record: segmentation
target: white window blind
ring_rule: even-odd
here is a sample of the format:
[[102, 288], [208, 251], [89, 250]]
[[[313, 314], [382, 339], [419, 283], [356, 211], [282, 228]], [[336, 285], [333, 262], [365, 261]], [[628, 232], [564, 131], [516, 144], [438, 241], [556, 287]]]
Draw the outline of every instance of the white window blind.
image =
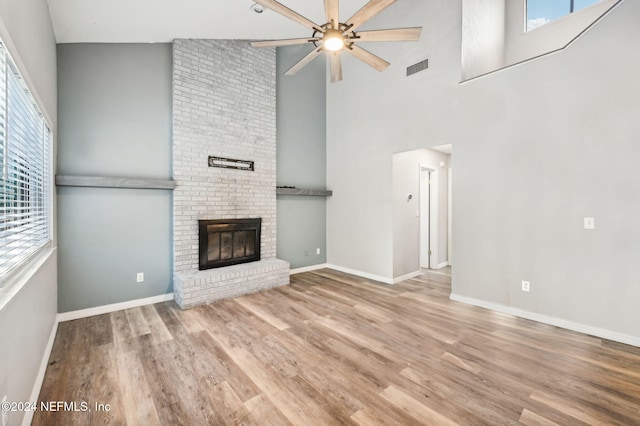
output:
[[[0, 278], [50, 241], [50, 161], [51, 131], [25, 83], [1, 41], [0, 44]], [[0, 280], [1, 284], [7, 280]]]

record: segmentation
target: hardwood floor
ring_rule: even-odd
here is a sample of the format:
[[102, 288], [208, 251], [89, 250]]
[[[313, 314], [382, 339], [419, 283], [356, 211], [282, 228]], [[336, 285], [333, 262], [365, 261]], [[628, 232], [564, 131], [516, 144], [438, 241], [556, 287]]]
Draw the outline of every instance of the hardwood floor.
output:
[[[60, 323], [39, 401], [86, 402], [90, 411], [38, 411], [34, 417], [33, 425], [115, 424], [122, 425], [343, 425], [348, 424], [371, 425], [513, 425], [640, 425], [640, 349], [450, 301], [450, 279], [447, 275], [427, 273], [392, 287], [329, 270], [294, 275], [290, 286], [183, 311], [170, 302]], [[110, 404], [109, 412], [95, 410], [95, 403]]]

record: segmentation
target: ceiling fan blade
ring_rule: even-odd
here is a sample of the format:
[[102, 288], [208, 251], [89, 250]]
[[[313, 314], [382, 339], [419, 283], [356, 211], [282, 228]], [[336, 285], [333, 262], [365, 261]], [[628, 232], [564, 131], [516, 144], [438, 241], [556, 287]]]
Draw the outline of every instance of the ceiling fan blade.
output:
[[371, 0], [357, 12], [345, 23], [350, 26], [349, 31], [353, 31], [374, 16], [397, 1], [398, 0]]
[[318, 56], [322, 52], [322, 47], [317, 47], [289, 69], [285, 73], [285, 75], [293, 75], [297, 73], [301, 69]]
[[295, 39], [270, 40], [261, 41], [257, 41], [251, 42], [251, 47], [273, 47], [293, 45], [303, 44], [312, 42], [320, 40], [318, 38], [299, 38]]
[[342, 80], [342, 73], [341, 56], [339, 52], [332, 52], [329, 54], [330, 62], [331, 82], [334, 83]]
[[339, 0], [324, 0], [327, 22], [331, 23], [332, 21], [335, 29], [337, 29], [339, 22]]
[[345, 51], [349, 52], [356, 57], [369, 65], [378, 71], [382, 71], [388, 67], [390, 63], [386, 61], [364, 49], [356, 45], [352, 45], [350, 49], [345, 49]]
[[318, 25], [301, 15], [278, 2], [274, 0], [253, 0], [257, 3], [265, 7], [290, 19], [307, 27], [314, 29], [318, 31], [323, 31], [322, 27]]
[[413, 27], [411, 28], [402, 28], [382, 30], [364, 31], [358, 32], [356, 33], [357, 37], [354, 41], [362, 42], [377, 41], [418, 41], [423, 27]]

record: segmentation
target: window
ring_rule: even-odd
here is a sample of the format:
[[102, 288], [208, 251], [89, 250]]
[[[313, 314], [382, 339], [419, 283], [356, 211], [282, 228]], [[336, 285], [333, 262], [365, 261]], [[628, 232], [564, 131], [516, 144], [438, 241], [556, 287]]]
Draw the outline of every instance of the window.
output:
[[2, 42], [0, 40], [0, 278], [50, 241], [50, 152], [52, 141], [51, 130]]
[[600, 1], [601, 0], [526, 0], [526, 29], [529, 31], [565, 16], [585, 8]]

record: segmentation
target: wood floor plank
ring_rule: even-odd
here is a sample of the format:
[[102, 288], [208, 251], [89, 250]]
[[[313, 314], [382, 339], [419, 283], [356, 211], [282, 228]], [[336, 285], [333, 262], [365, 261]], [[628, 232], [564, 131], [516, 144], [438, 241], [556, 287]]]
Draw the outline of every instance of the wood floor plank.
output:
[[153, 305], [147, 305], [140, 308], [146, 320], [151, 333], [152, 339], [155, 344], [156, 344], [171, 340], [173, 339], [173, 337], [160, 317], [157, 312]]
[[119, 375], [116, 358], [117, 348], [114, 344], [96, 346], [93, 351], [90, 376], [90, 385], [87, 402], [89, 406], [89, 410], [87, 413], [88, 420], [87, 424], [120, 425], [126, 425], [127, 421], [124, 408], [122, 395], [119, 388]]
[[541, 392], [537, 392], [531, 395], [531, 399], [535, 400], [588, 424], [611, 424], [628, 425], [640, 420], [639, 417], [629, 418], [619, 413], [612, 412], [602, 407], [594, 407], [590, 405], [577, 403], [576, 398], [562, 395]]
[[153, 305], [158, 315], [161, 319], [166, 328], [173, 337], [174, 338], [182, 337], [190, 333], [189, 331], [182, 323], [175, 312], [176, 304], [173, 301], [169, 302], [164, 302]]
[[344, 337], [356, 343], [361, 346], [388, 358], [391, 359], [400, 355], [387, 346], [384, 342], [359, 334], [352, 328], [348, 327], [343, 323], [338, 322], [329, 318], [319, 318], [315, 322]]
[[519, 420], [519, 422], [528, 426], [561, 426], [556, 423], [543, 417], [543, 416], [537, 414], [524, 408], [522, 414]]
[[140, 357], [158, 415], [161, 424], [215, 424], [219, 419], [217, 409], [210, 402], [208, 391], [215, 385], [208, 374], [204, 374], [193, 365], [193, 347], [185, 347], [189, 339], [174, 339], [158, 345], [148, 346], [140, 353]]
[[282, 381], [274, 374], [261, 366], [257, 359], [244, 349], [233, 349], [233, 357], [243, 370], [287, 419], [292, 423], [296, 425], [307, 424], [321, 424], [322, 420], [326, 418], [326, 414], [318, 410], [316, 405], [312, 399], [302, 405], [293, 403], [299, 397], [292, 392], [290, 386], [281, 386]]
[[235, 392], [227, 382], [224, 381], [215, 385], [213, 390], [208, 393], [212, 405], [218, 409], [216, 409], [217, 419], [216, 424], [245, 424], [247, 421], [249, 416], [249, 412]]
[[121, 399], [124, 409], [124, 414], [129, 425], [141, 424], [152, 426], [161, 424], [159, 420], [149, 387], [138, 353], [134, 352], [121, 352], [116, 355], [117, 361], [117, 369], [119, 377], [120, 394], [127, 396]]
[[328, 269], [293, 275], [290, 286], [181, 311], [173, 301], [60, 323], [38, 401], [85, 401], [111, 404], [111, 412], [38, 411], [31, 424], [48, 426], [97, 424], [130, 425], [388, 425], [458, 424], [463, 425], [640, 425], [640, 349], [449, 300], [450, 275], [432, 271], [392, 286]]
[[245, 406], [249, 412], [249, 423], [253, 424], [257, 424], [265, 426], [292, 426], [292, 423], [288, 421], [276, 407], [262, 393], [244, 402]]
[[151, 332], [149, 326], [145, 318], [141, 308], [135, 308], [129, 309], [125, 311], [126, 317], [129, 323], [133, 336], [140, 336], [152, 333]]
[[[409, 380], [419, 385], [420, 394], [425, 396], [450, 416], [455, 421], [461, 424], [478, 425], [494, 425], [504, 423], [506, 419], [515, 418], [522, 405], [513, 406], [503, 399], [496, 405], [481, 392], [474, 394], [465, 390], [469, 385], [460, 385], [460, 376], [450, 373], [454, 385], [446, 386], [435, 376], [427, 376], [408, 366], [400, 374]], [[464, 405], [456, 404], [457, 399], [462, 393], [466, 396]]]
[[182, 325], [189, 333], [197, 333], [205, 330], [205, 327], [201, 323], [195, 310], [182, 310], [173, 308], [174, 312]]
[[128, 320], [126, 311], [117, 311], [110, 314], [111, 323], [114, 342], [118, 347], [128, 341], [137, 336], [132, 330], [129, 320]]
[[266, 322], [271, 325], [275, 328], [281, 331], [285, 330], [291, 326], [285, 322], [281, 319], [274, 315], [270, 313], [265, 309], [261, 308], [246, 297], [241, 297], [236, 299], [236, 303], [241, 305]]
[[112, 343], [113, 343], [113, 333], [110, 318], [110, 314], [102, 314], [83, 319], [83, 323], [82, 331], [90, 335], [86, 338], [90, 341], [89, 345], [94, 346], [106, 345]]
[[[333, 338], [324, 333], [318, 328], [315, 333], [310, 333], [310, 329], [303, 333], [299, 333], [295, 328], [280, 336], [280, 342], [291, 350], [290, 351], [304, 357], [312, 368], [318, 368], [333, 381], [339, 385], [340, 389], [348, 389], [351, 396], [362, 402], [372, 399], [374, 393], [368, 393], [375, 389], [382, 390], [387, 384], [387, 379], [379, 372], [386, 372], [392, 376], [397, 369], [399, 364], [361, 348], [337, 336]], [[327, 365], [326, 359], [332, 359], [331, 363]]]
[[270, 292], [264, 292], [259, 294], [265, 298], [264, 303], [277, 310], [284, 320], [293, 326], [316, 319], [318, 315], [312, 310], [307, 301], [296, 298], [298, 292], [294, 291], [288, 286], [284, 287], [279, 287]]
[[383, 419], [377, 418], [372, 415], [366, 410], [359, 410], [351, 416], [351, 419], [361, 426], [380, 425], [385, 424]]
[[214, 360], [209, 362], [209, 366], [216, 371], [219, 377], [224, 377], [237, 395], [243, 401], [253, 398], [259, 394], [259, 390], [256, 386], [232, 358], [214, 339], [209, 332], [205, 331], [200, 333], [194, 334], [193, 338], [194, 344], [198, 345], [202, 351], [208, 352]]
[[[375, 426], [383, 425], [388, 426], [408, 425], [406, 426], [428, 425], [422, 420], [418, 420], [409, 413], [396, 405], [377, 395], [377, 400], [371, 405], [354, 413], [350, 418], [353, 423], [358, 425]], [[433, 426], [439, 426], [434, 423]]]
[[376, 322], [386, 323], [392, 321], [392, 317], [389, 315], [387, 315], [379, 309], [373, 306], [365, 304], [360, 303], [353, 306], [353, 308], [357, 311], [364, 317]]
[[381, 396], [399, 407], [410, 414], [418, 421], [429, 424], [444, 426], [456, 426], [457, 424], [442, 414], [426, 406], [410, 396], [393, 386], [390, 386], [381, 393]]
[[463, 359], [452, 354], [447, 352], [442, 355], [443, 359], [453, 364], [474, 374], [479, 374], [481, 370], [478, 366], [471, 362]]

